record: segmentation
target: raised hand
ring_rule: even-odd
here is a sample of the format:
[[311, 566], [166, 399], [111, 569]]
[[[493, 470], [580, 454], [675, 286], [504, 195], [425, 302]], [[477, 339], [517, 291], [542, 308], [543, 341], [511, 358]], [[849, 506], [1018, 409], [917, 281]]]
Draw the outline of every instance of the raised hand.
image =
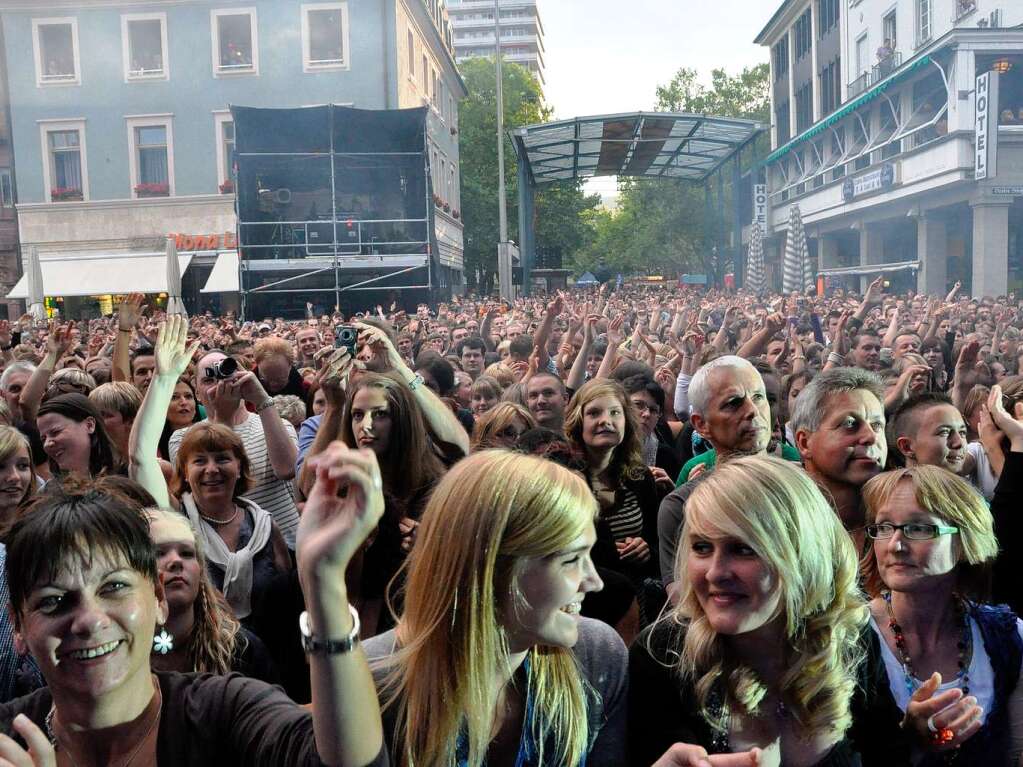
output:
[[188, 325], [184, 317], [177, 315], [172, 315], [168, 320], [160, 324], [155, 349], [156, 375], [178, 378], [184, 373], [200, 344], [201, 340], [197, 339], [189, 347], [187, 343]]
[[47, 353], [51, 355], [55, 361], [60, 359], [66, 355], [71, 344], [70, 325], [60, 325], [51, 321], [46, 341], [46, 347]]
[[728, 754], [709, 755], [703, 747], [698, 745], [677, 743], [670, 748], [652, 767], [758, 767], [761, 763], [761, 749], [755, 748], [750, 751]]
[[0, 734], [0, 763], [14, 767], [56, 767], [57, 763], [54, 748], [49, 739], [36, 724], [24, 714], [20, 714], [13, 719], [12, 726], [23, 739], [28, 747], [27, 751], [10, 737], [4, 734]]
[[1011, 416], [1005, 409], [1002, 401], [1003, 395], [1000, 384], [992, 387], [987, 401], [985, 411], [1000, 431], [1009, 439], [1012, 452], [1023, 452], [1023, 403], [1017, 402], [1014, 406], [1014, 412]]
[[345, 346], [332, 352], [325, 365], [318, 375], [318, 382], [329, 407], [339, 409], [343, 406], [345, 398], [345, 392], [350, 374], [356, 363]]
[[118, 330], [125, 332], [130, 332], [135, 329], [143, 313], [142, 303], [145, 296], [141, 293], [132, 293], [123, 300], [118, 306]]
[[319, 454], [307, 460], [314, 472], [315, 480], [302, 514], [296, 536], [296, 554], [299, 574], [304, 586], [343, 584], [346, 569], [353, 556], [376, 529], [383, 514], [384, 506], [381, 475], [375, 454], [369, 449], [353, 450], [336, 440]]
[[624, 322], [624, 315], [619, 315], [610, 321], [607, 332], [607, 338], [609, 347], [619, 347], [624, 340], [624, 332], [621, 330]]
[[13, 338], [10, 322], [6, 320], [0, 320], [0, 346], [7, 347], [11, 347]]

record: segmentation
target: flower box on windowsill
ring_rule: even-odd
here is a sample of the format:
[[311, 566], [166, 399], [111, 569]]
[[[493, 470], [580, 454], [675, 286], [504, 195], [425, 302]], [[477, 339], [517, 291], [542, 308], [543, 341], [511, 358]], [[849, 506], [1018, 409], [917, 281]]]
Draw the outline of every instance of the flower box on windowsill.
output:
[[56, 188], [51, 190], [51, 201], [55, 202], [78, 201], [83, 201], [83, 195], [82, 190], [71, 188]]
[[138, 198], [166, 197], [169, 196], [169, 185], [157, 183], [143, 183], [135, 186], [134, 190]]
[[219, 185], [219, 190], [221, 194], [233, 194], [235, 190], [234, 184], [232, 180], [227, 180], [223, 183]]
[[451, 212], [451, 208], [449, 203], [444, 203], [443, 208], [446, 213], [450, 213]]
[[453, 212], [452, 210], [452, 216], [455, 220], [460, 219], [460, 213], [458, 210], [454, 210]]

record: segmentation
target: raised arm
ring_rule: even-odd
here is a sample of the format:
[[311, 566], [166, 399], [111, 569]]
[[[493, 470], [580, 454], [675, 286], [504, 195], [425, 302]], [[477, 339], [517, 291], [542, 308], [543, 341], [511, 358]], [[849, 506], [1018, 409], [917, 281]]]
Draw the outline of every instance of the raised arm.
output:
[[158, 458], [158, 444], [166, 421], [167, 413], [177, 381], [184, 372], [198, 347], [199, 341], [187, 348], [187, 322], [183, 317], [176, 315], [160, 325], [155, 348], [156, 371], [134, 421], [129, 439], [129, 471], [131, 478], [138, 482], [154, 497], [161, 508], [171, 508], [173, 505]]
[[248, 403], [253, 406], [261, 421], [269, 460], [276, 478], [284, 480], [292, 479], [295, 474], [295, 466], [298, 454], [297, 440], [292, 440], [290, 433], [273, 402], [254, 372], [238, 372], [228, 382], [237, 387], [240, 395]]
[[607, 333], [608, 346], [601, 364], [595, 377], [597, 379], [605, 379], [609, 378], [616, 365], [619, 352], [619, 348], [624, 339], [624, 335], [622, 331], [622, 326], [624, 322], [624, 315], [620, 315], [609, 322]]
[[311, 687], [314, 736], [319, 757], [326, 764], [341, 767], [362, 767], [377, 760], [384, 746], [382, 719], [374, 682], [363, 648], [359, 647], [357, 613], [349, 603], [345, 575], [350, 562], [377, 527], [384, 511], [381, 473], [372, 450], [353, 450], [338, 442], [332, 442], [324, 452], [308, 461], [316, 476], [298, 528], [296, 539], [297, 568], [307, 610], [303, 620]]
[[581, 347], [574, 361], [565, 386], [572, 391], [578, 390], [585, 381], [586, 361], [594, 342], [595, 328], [599, 315], [589, 315], [583, 321], [583, 339]]
[[29, 379], [19, 397], [19, 403], [23, 417], [28, 421], [34, 421], [50, 378], [60, 359], [66, 354], [71, 342], [70, 335], [70, 325], [59, 326], [55, 323], [51, 323], [46, 341], [46, 354]]
[[782, 314], [777, 313], [766, 316], [764, 327], [758, 331], [734, 353], [738, 356], [748, 358], [757, 357], [765, 351], [771, 339], [784, 328], [786, 322]]
[[556, 318], [564, 309], [564, 296], [559, 292], [556, 298], [548, 305], [542, 321], [535, 332], [533, 340], [535, 348], [540, 350], [540, 369], [546, 368], [549, 358], [547, 351], [549, 338]]
[[438, 439], [460, 448], [466, 456], [469, 451], [469, 437], [450, 407], [418, 379], [401, 358], [386, 334], [378, 328], [360, 323], [355, 324], [360, 330], [360, 341], [372, 346], [377, 355], [385, 357], [391, 370], [399, 376], [409, 388], [420, 407], [424, 417]]
[[112, 381], [131, 381], [130, 360], [130, 347], [131, 341], [141, 315], [141, 309], [144, 296], [140, 293], [133, 293], [126, 297], [118, 306], [117, 332], [114, 348], [112, 368]]

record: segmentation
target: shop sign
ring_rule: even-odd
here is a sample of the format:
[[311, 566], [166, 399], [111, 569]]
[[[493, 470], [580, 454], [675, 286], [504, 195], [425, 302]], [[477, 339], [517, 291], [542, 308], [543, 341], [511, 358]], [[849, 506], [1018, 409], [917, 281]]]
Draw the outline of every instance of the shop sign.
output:
[[167, 236], [175, 239], [177, 251], [198, 251], [231, 250], [238, 249], [236, 234], [232, 232], [226, 232], [222, 234], [191, 235], [171, 233]]
[[894, 186], [896, 182], [896, 166], [891, 163], [887, 163], [875, 170], [854, 178], [850, 177], [845, 180], [842, 191], [844, 200], [849, 201], [863, 195], [888, 189]]
[[767, 186], [764, 184], [756, 184], [753, 188], [753, 205], [754, 213], [753, 222], [760, 224], [762, 231], [766, 229], [767, 217]]
[[1023, 196], [1023, 186], [995, 186], [997, 187], [992, 187], [991, 192], [993, 195], [1008, 196]]

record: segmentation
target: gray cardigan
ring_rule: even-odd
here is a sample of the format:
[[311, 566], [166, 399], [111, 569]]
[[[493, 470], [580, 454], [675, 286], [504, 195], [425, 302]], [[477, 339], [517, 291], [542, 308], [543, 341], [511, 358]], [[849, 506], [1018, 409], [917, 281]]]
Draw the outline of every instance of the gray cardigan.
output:
[[[628, 653], [623, 641], [611, 627], [597, 620], [579, 617], [579, 640], [572, 650], [583, 677], [596, 695], [588, 696], [588, 715], [591, 746], [586, 762], [587, 767], [619, 767], [627, 763], [626, 715], [628, 677], [627, 673]], [[384, 673], [380, 662], [395, 651], [395, 635], [393, 630], [364, 641], [363, 645], [374, 671], [374, 676], [379, 683]], [[389, 749], [393, 754], [394, 720], [384, 712], [384, 736]]]

